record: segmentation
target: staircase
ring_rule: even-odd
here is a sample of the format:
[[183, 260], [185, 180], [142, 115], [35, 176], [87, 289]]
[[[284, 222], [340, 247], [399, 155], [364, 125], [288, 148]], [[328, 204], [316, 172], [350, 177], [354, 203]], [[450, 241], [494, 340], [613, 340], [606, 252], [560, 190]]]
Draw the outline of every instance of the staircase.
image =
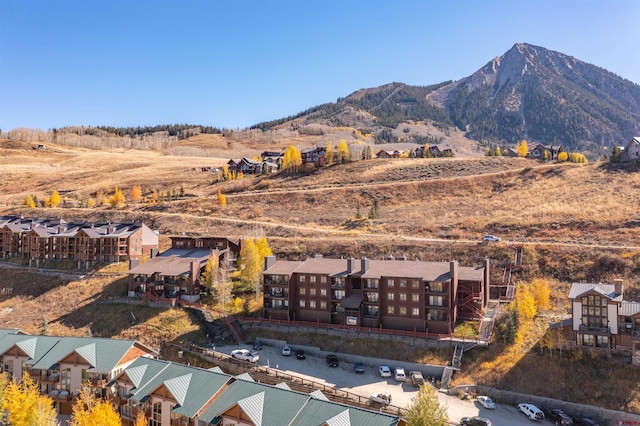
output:
[[441, 381], [441, 384], [440, 389], [449, 389], [452, 376], [454, 370], [450, 367], [445, 367]]
[[464, 347], [461, 345], [456, 345], [454, 351], [454, 353], [452, 361], [451, 368], [455, 370], [459, 370], [460, 369], [462, 356], [464, 351]]

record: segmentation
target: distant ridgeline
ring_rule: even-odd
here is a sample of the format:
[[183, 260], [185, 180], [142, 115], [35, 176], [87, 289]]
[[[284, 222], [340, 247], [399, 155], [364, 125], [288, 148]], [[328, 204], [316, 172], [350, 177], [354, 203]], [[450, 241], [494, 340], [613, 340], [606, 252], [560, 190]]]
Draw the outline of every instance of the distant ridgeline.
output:
[[169, 125], [144, 126], [120, 128], [107, 126], [76, 126], [51, 129], [45, 132], [39, 129], [20, 128], [12, 130], [2, 135], [10, 140], [28, 142], [48, 142], [68, 146], [81, 147], [93, 149], [110, 148], [153, 149], [166, 148], [174, 142], [200, 134], [221, 134], [221, 130], [215, 127], [198, 125], [177, 124]]

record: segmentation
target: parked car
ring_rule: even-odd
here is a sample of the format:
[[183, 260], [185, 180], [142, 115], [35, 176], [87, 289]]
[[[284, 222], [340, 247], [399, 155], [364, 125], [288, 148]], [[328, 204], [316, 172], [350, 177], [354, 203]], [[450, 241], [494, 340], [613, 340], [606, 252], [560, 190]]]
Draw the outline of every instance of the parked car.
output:
[[461, 418], [460, 423], [461, 425], [478, 426], [491, 426], [492, 424], [490, 420], [482, 417], [476, 416], [472, 416], [474, 417], [465, 417]]
[[482, 240], [488, 242], [500, 242], [501, 240], [501, 238], [493, 235], [486, 235], [482, 237]]
[[339, 362], [337, 357], [334, 355], [327, 355], [326, 360], [329, 367], [337, 367], [339, 366]]
[[290, 356], [291, 354], [291, 348], [289, 346], [285, 345], [282, 349], [281, 354], [284, 356]]
[[409, 373], [409, 377], [412, 385], [418, 387], [420, 387], [423, 383], [424, 385], [424, 378], [421, 372], [417, 371], [410, 371]]
[[495, 409], [496, 406], [493, 400], [488, 396], [483, 396], [483, 395], [477, 397], [477, 401], [485, 408], [490, 409]]
[[574, 424], [576, 425], [585, 426], [600, 426], [599, 423], [590, 418], [578, 418], [574, 420]]
[[381, 365], [383, 366], [379, 366], [379, 373], [381, 377], [386, 378], [393, 376], [389, 367], [385, 365]]
[[365, 369], [363, 363], [359, 362], [356, 362], [354, 368], [356, 374], [363, 374], [365, 373]]
[[259, 359], [259, 355], [255, 352], [251, 352], [247, 349], [236, 349], [238, 350], [233, 350], [231, 353], [231, 357], [233, 358], [242, 360], [254, 363], [258, 361]]
[[381, 392], [382, 393], [377, 393], [371, 394], [370, 399], [371, 402], [380, 404], [385, 405], [385, 406], [390, 404], [392, 398], [390, 394]]
[[299, 349], [295, 351], [296, 358], [300, 360], [302, 360], [306, 359], [306, 355], [304, 351], [305, 350]]
[[262, 348], [262, 342], [260, 340], [256, 339], [254, 342], [253, 349], [256, 350], [261, 350]]
[[405, 382], [406, 380], [406, 376], [405, 372], [403, 368], [398, 368], [398, 367], [394, 369], [394, 376], [396, 381], [401, 382]]
[[574, 423], [572, 418], [562, 410], [557, 408], [553, 408], [548, 410], [547, 414], [549, 419], [557, 426], [562, 426], [573, 425]]
[[539, 421], [543, 421], [545, 418], [544, 414], [538, 407], [533, 404], [527, 403], [518, 403], [518, 410], [527, 416], [531, 420]]

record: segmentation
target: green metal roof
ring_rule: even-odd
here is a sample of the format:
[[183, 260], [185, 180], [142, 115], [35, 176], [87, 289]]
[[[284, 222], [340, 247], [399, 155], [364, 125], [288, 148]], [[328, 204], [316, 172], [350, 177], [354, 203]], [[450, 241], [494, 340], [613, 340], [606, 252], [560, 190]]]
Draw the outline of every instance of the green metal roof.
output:
[[[400, 419], [399, 417], [377, 412], [362, 409], [329, 401], [310, 399], [293, 421], [287, 424], [292, 426], [321, 425], [326, 422], [331, 426], [340, 426], [344, 425], [353, 426], [395, 426], [399, 424]], [[348, 419], [348, 423], [344, 422]]]
[[0, 356], [16, 345], [30, 357], [26, 362], [35, 369], [49, 370], [53, 369], [65, 358], [74, 352], [87, 361], [93, 371], [104, 372], [112, 372], [131, 348], [138, 343], [133, 340], [126, 340], [95, 338], [49, 336], [3, 333], [7, 330], [0, 330]]
[[[166, 386], [178, 403], [173, 412], [189, 417], [194, 417], [231, 378], [231, 376], [212, 371], [170, 362], [145, 358], [140, 358], [123, 372], [130, 378], [139, 376], [140, 367], [146, 365], [142, 381], [133, 391], [131, 399], [141, 401], [151, 395], [161, 386]], [[135, 372], [129, 376], [130, 370]]]

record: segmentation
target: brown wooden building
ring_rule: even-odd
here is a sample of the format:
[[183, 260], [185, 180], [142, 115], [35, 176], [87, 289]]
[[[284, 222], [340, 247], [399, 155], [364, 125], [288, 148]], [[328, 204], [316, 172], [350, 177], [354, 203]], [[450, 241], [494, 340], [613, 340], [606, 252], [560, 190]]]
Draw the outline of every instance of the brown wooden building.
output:
[[96, 263], [111, 263], [138, 260], [150, 255], [151, 251], [158, 248], [158, 235], [141, 221], [125, 221], [120, 223], [108, 222], [67, 222], [59, 218], [43, 218], [27, 219], [20, 216], [2, 216], [0, 220], [0, 258], [26, 257], [32, 265], [38, 265], [43, 261], [60, 261], [64, 260], [77, 261], [79, 268], [87, 268]]
[[445, 334], [451, 333], [457, 320], [482, 318], [484, 309], [488, 303], [489, 263], [487, 258], [482, 267], [460, 267], [457, 261], [445, 262], [425, 262], [405, 260], [341, 259], [330, 259], [317, 255], [304, 261], [278, 261], [272, 256], [265, 259], [264, 284], [264, 317], [273, 319], [314, 322]]

